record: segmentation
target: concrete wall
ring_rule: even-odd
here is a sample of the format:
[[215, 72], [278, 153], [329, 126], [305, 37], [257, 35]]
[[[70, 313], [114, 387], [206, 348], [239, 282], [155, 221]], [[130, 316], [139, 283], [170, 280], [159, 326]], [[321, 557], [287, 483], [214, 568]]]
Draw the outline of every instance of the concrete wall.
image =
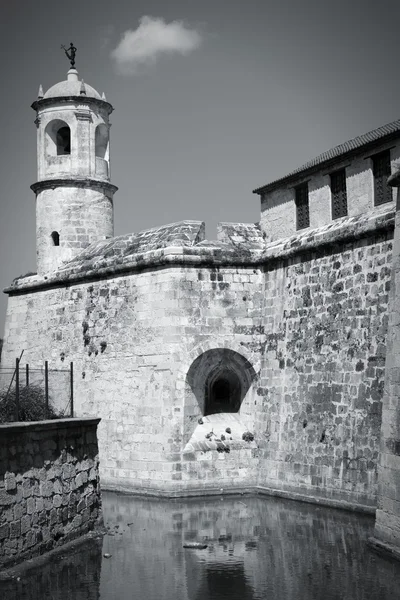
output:
[[98, 468], [98, 449], [96, 431], [99, 419], [67, 419], [62, 420], [0, 425], [0, 567], [6, 567], [59, 546], [87, 532], [101, 521], [101, 504]]
[[347, 159], [337, 160], [333, 166], [329, 167], [323, 166], [318, 172], [301, 176], [295, 180], [263, 194], [261, 198], [261, 217], [260, 226], [266, 236], [267, 241], [273, 241], [296, 234], [296, 223], [295, 186], [308, 180], [309, 200], [310, 229], [324, 226], [332, 222], [332, 211], [329, 173], [342, 168], [346, 168], [346, 183], [348, 203], [348, 216], [361, 215], [373, 210], [378, 210], [374, 206], [374, 182], [372, 168], [372, 155], [390, 148], [392, 168], [400, 158], [400, 141], [393, 141], [382, 144], [371, 150]]

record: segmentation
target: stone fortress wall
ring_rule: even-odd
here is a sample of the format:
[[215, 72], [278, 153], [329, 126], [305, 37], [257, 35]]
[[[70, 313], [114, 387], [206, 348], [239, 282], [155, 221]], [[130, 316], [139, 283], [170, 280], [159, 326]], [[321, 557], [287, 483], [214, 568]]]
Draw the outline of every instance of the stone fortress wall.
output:
[[[377, 463], [380, 435], [394, 220], [393, 191], [376, 207], [374, 157], [389, 150], [389, 170], [400, 157], [400, 121], [352, 141], [308, 167], [256, 191], [261, 196], [261, 221], [255, 224], [220, 223], [216, 241], [204, 240], [204, 223], [184, 221], [133, 234], [112, 237], [113, 217], [112, 197], [117, 188], [109, 182], [109, 116], [113, 107], [71, 69], [66, 80], [52, 87], [31, 106], [37, 111], [38, 143], [38, 180], [32, 187], [37, 197], [38, 275], [17, 279], [10, 287], [2, 361], [10, 365], [21, 352], [32, 368], [47, 360], [53, 369], [74, 361], [76, 409], [78, 416], [99, 417], [100, 470], [104, 488], [172, 495], [207, 493], [247, 488], [302, 495], [309, 498], [349, 504], [371, 510], [376, 505]], [[345, 169], [347, 204], [345, 215], [334, 219], [329, 175], [337, 169]], [[308, 220], [305, 229], [297, 230], [295, 186], [307, 182]]]
[[[170, 226], [164, 249], [141, 254], [128, 273], [107, 270], [106, 252], [99, 252], [103, 277], [96, 276], [96, 262], [89, 267], [79, 258], [67, 279], [43, 283], [32, 277], [10, 296], [4, 359], [10, 361], [23, 346], [28, 363], [48, 359], [52, 365], [61, 366], [61, 360], [75, 361], [76, 414], [102, 417], [99, 432], [102, 484], [106, 488], [167, 494], [182, 494], [257, 486], [373, 507], [376, 502], [376, 479], [383, 385], [388, 293], [390, 282], [391, 240], [393, 233], [393, 211], [391, 205], [383, 211], [351, 219], [312, 233], [300, 234], [253, 255], [239, 258], [227, 249], [221, 252], [201, 241], [201, 224], [197, 224], [197, 245], [181, 248], [172, 245], [177, 226]], [[233, 364], [237, 372], [248, 370], [248, 382], [238, 415], [204, 416], [204, 386], [214, 364]], [[242, 441], [243, 432], [252, 431], [255, 440]], [[218, 435], [209, 440], [205, 436], [212, 431]], [[231, 428], [232, 436], [225, 435], [226, 426]], [[239, 226], [235, 233], [244, 235]]]
[[99, 462], [96, 430], [99, 419], [82, 418], [0, 425], [0, 568], [5, 568], [58, 547], [86, 533], [102, 522], [98, 466]]
[[354, 218], [342, 240], [338, 242], [339, 230], [326, 234], [325, 244], [310, 249], [305, 234], [303, 247], [297, 245], [295, 255], [285, 257], [285, 248], [280, 252], [276, 261], [265, 268], [264, 310], [263, 321], [265, 340], [259, 391], [260, 399], [255, 438], [261, 442], [259, 485], [373, 506], [376, 502], [377, 480], [377, 462], [379, 449], [388, 316], [387, 312], [390, 286], [393, 230], [393, 210], [384, 217]]

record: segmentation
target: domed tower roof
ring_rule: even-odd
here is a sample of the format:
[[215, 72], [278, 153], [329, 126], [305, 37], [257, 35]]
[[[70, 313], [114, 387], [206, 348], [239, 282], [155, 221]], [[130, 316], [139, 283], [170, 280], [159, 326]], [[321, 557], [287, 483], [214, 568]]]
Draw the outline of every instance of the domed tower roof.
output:
[[43, 97], [45, 99], [61, 97], [76, 97], [82, 95], [100, 100], [102, 99], [99, 93], [91, 86], [79, 80], [78, 73], [76, 69], [71, 68], [67, 74], [67, 79], [56, 84], [49, 88]]

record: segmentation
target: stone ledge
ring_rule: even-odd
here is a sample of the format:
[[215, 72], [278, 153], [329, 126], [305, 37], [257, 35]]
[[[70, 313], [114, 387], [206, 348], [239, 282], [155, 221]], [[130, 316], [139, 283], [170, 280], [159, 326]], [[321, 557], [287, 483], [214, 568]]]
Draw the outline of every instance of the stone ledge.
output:
[[384, 542], [374, 537], [370, 537], [367, 541], [368, 546], [372, 549], [379, 554], [384, 556], [393, 558], [400, 561], [400, 548], [386, 542]]
[[51, 106], [63, 104], [69, 104], [71, 103], [80, 105], [85, 104], [92, 104], [100, 108], [104, 109], [110, 114], [114, 111], [113, 106], [107, 101], [99, 98], [95, 98], [91, 96], [58, 96], [54, 97], [51, 97], [39, 99], [35, 101], [30, 105], [32, 109], [39, 112], [43, 109]]
[[41, 180], [35, 183], [30, 186], [31, 190], [36, 194], [44, 190], [51, 189], [58, 187], [77, 187], [94, 189], [95, 188], [106, 189], [114, 194], [118, 190], [117, 186], [113, 185], [109, 181], [84, 177], [71, 177], [70, 176], [63, 178], [50, 178], [45, 180]]
[[302, 494], [301, 493], [260, 486], [256, 486], [257, 493], [261, 495], [274, 496], [285, 498], [291, 500], [314, 504], [344, 510], [374, 515], [376, 510], [376, 508], [372, 506], [361, 504], [355, 502], [353, 503], [346, 500], [339, 500], [322, 496]]
[[99, 418], [84, 417], [82, 418], [75, 418], [59, 419], [39, 421], [21, 422], [15, 422], [3, 424], [0, 425], [0, 436], [8, 433], [9, 432], [13, 434], [15, 433], [26, 432], [30, 430], [52, 430], [76, 427], [80, 427], [80, 424], [85, 425], [98, 425], [101, 419]]
[[102, 480], [101, 487], [103, 491], [109, 491], [136, 496], [144, 496], [169, 499], [198, 497], [217, 496], [247, 495], [254, 496], [272, 496], [284, 498], [290, 500], [323, 506], [353, 512], [357, 512], [371, 515], [375, 515], [375, 507], [344, 500], [342, 501], [314, 495], [309, 495], [272, 488], [256, 485], [247, 485], [218, 488], [204, 485], [203, 487], [183, 488], [173, 490], [141, 487], [143, 488], [134, 488], [119, 484], [115, 484]]

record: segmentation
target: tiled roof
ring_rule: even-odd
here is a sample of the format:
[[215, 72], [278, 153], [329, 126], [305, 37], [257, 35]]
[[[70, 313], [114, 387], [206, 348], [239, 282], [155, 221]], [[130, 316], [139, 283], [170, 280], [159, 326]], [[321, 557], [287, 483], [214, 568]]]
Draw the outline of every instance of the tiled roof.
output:
[[378, 141], [382, 141], [386, 138], [397, 137], [395, 134], [400, 134], [400, 120], [397, 120], [371, 131], [367, 133], [352, 139], [329, 150], [323, 153], [286, 175], [254, 190], [253, 193], [259, 194], [273, 189], [306, 172], [314, 169], [332, 160], [343, 156], [365, 146], [371, 145]]

